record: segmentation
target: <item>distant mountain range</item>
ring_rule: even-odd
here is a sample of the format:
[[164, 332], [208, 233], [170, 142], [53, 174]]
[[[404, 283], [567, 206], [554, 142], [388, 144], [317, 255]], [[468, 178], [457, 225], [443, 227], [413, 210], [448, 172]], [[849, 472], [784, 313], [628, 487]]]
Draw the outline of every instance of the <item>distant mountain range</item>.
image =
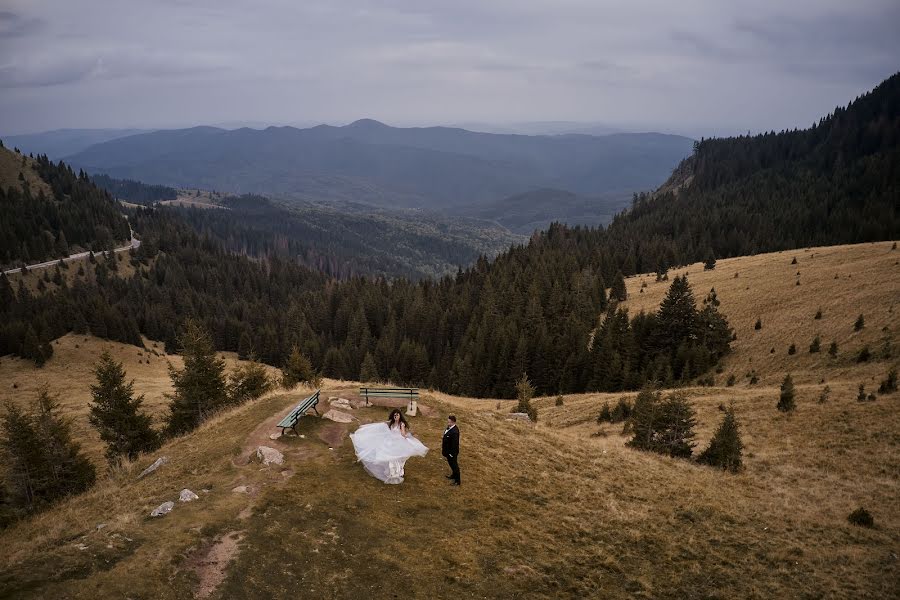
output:
[[[533, 190], [552, 188], [591, 198], [614, 195], [620, 201], [635, 191], [654, 189], [669, 177], [674, 167], [691, 151], [693, 140], [680, 136], [651, 133], [634, 134], [536, 136], [489, 134], [448, 127], [396, 128], [365, 118], [343, 127], [322, 125], [306, 129], [272, 127], [262, 130], [245, 128], [234, 130], [207, 127], [149, 132], [99, 143], [65, 158], [75, 167], [110, 176], [178, 187], [197, 187], [235, 193], [256, 193], [314, 201], [342, 200], [385, 206], [448, 209], [495, 203], [505, 198], [518, 197], [521, 203], [535, 198]], [[592, 217], [608, 213], [608, 205], [589, 211]]]
[[38, 133], [8, 136], [2, 138], [5, 145], [10, 148], [17, 147], [26, 154], [46, 154], [51, 160], [58, 160], [66, 156], [77, 153], [93, 145], [128, 136], [145, 133], [152, 131], [144, 129], [59, 129]]

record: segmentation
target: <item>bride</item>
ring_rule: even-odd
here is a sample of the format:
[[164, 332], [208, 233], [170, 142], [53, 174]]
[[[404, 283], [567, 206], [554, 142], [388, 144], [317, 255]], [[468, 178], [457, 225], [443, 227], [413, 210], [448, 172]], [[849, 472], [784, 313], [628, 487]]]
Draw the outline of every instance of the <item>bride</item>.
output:
[[403, 482], [405, 461], [412, 456], [424, 456], [429, 449], [411, 435], [408, 424], [399, 409], [393, 409], [386, 423], [381, 422], [362, 425], [350, 436], [358, 459], [372, 476], [388, 484], [399, 484]]

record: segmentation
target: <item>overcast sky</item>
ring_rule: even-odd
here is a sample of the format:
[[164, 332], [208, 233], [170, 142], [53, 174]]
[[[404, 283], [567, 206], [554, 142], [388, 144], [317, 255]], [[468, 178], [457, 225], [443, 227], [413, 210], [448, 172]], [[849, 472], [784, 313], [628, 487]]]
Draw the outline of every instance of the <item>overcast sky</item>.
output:
[[397, 125], [566, 120], [601, 123], [632, 130], [663, 130], [696, 136], [806, 126], [900, 69], [900, 3], [896, 0], [650, 0], [389, 0], [365, 2], [361, 0], [0, 0], [0, 132], [6, 135], [59, 128], [132, 127], [160, 128], [243, 121], [276, 124], [325, 122], [341, 124], [366, 116]]

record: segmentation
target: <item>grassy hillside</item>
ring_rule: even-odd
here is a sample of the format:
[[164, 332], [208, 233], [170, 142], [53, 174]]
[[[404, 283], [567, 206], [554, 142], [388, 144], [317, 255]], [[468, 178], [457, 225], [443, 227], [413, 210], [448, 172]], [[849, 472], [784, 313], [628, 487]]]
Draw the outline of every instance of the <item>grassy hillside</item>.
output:
[[[745, 446], [745, 471], [736, 475], [625, 448], [620, 425], [596, 425], [601, 404], [618, 400], [619, 394], [571, 395], [558, 407], [553, 398], [538, 398], [539, 422], [535, 427], [504, 418], [513, 403], [425, 394], [422, 401], [431, 415], [411, 418], [412, 430], [434, 451], [408, 463], [406, 483], [388, 487], [368, 476], [355, 461], [347, 434], [356, 427], [310, 417], [302, 421], [303, 438], [268, 440], [277, 419], [309, 391], [279, 392], [213, 419], [194, 433], [108, 475], [94, 490], [0, 533], [0, 597], [135, 598], [361, 598], [619, 598], [891, 598], [900, 579], [896, 554], [900, 539], [900, 416], [895, 393], [864, 404], [855, 400], [858, 382], [873, 390], [897, 357], [857, 365], [851, 356], [867, 342], [877, 354], [884, 335], [897, 335], [892, 303], [897, 301], [900, 252], [883, 243], [773, 254], [722, 261], [709, 273], [696, 264], [685, 269], [698, 296], [714, 286], [738, 337], [714, 387], [686, 389], [698, 414], [698, 449], [704, 448], [721, 417], [719, 404], [734, 402]], [[11, 357], [0, 361], [0, 381], [18, 381], [19, 389], [3, 388], [4, 400], [28, 401], [30, 389], [44, 378], [61, 393], [92, 456], [101, 450], [84, 422], [89, 366], [103, 347], [113, 347], [156, 416], [162, 415], [166, 358], [90, 338], [66, 336], [42, 372]], [[451, 411], [461, 418], [463, 487], [448, 490], [438, 447], [445, 416]], [[654, 307], [667, 286], [649, 276], [628, 279], [630, 310]], [[788, 369], [798, 382], [798, 409], [791, 416], [777, 412], [778, 383]], [[157, 520], [146, 515], [161, 502], [174, 499], [185, 486], [201, 496]], [[246, 458], [261, 443], [285, 452], [284, 466], [262, 467]], [[861, 504], [873, 513], [877, 527], [865, 530], [849, 524], [845, 517]], [[356, 384], [327, 380], [322, 398], [352, 395]], [[139, 482], [134, 477], [160, 454], [172, 461]], [[384, 418], [385, 407], [353, 411], [360, 423]], [[807, 344], [816, 331], [822, 335], [823, 353], [809, 356]], [[761, 381], [751, 386], [742, 375], [751, 363]], [[824, 351], [832, 338], [841, 346], [836, 360]], [[853, 334], [853, 320], [863, 312], [867, 327]], [[825, 404], [816, 401], [826, 383], [833, 391]], [[738, 372], [738, 385], [725, 387], [724, 378]], [[785, 353], [793, 338], [799, 353]], [[821, 305], [823, 319], [812, 319]], [[763, 329], [752, 329], [758, 315]]]

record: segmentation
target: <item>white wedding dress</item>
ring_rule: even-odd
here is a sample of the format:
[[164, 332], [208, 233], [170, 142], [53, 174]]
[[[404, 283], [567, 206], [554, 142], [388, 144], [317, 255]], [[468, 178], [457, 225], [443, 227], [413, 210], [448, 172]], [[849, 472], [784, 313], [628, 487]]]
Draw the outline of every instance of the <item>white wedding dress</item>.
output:
[[361, 425], [350, 437], [353, 443], [357, 458], [371, 475], [388, 484], [399, 484], [403, 482], [405, 461], [412, 456], [425, 456], [429, 449], [409, 433], [404, 437], [400, 431], [399, 427], [391, 428], [384, 422]]

